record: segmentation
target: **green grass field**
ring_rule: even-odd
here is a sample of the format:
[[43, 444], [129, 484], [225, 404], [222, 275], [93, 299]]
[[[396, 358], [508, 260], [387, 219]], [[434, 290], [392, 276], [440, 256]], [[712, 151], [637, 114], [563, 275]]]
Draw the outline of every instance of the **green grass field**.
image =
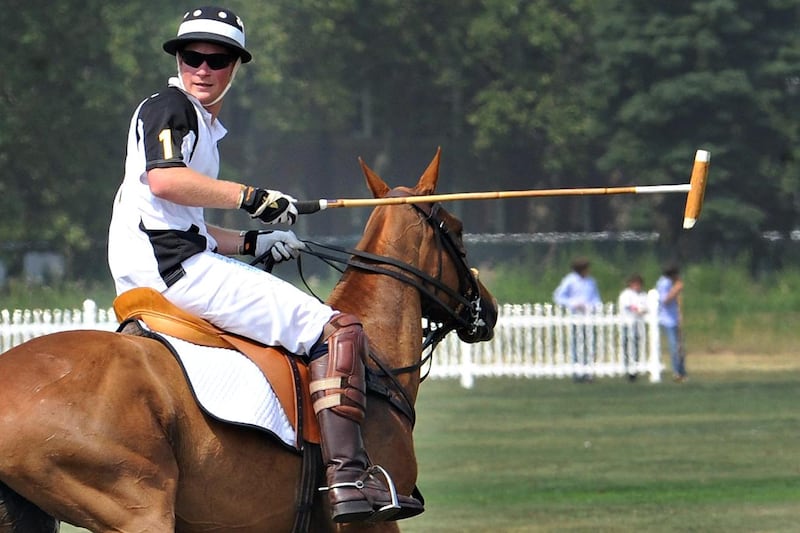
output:
[[474, 391], [462, 391], [455, 382], [424, 383], [419, 400], [420, 419], [416, 434], [421, 473], [419, 483], [427, 499], [427, 513], [407, 522], [406, 532], [637, 531], [798, 531], [800, 513], [800, 362], [795, 357], [741, 357], [711, 356], [697, 363], [688, 384], [633, 382], [607, 378], [591, 384], [575, 384], [568, 380], [478, 380]]
[[[675, 531], [720, 532], [797, 532], [800, 522], [800, 356], [713, 355], [689, 359], [690, 382], [681, 384], [603, 378], [592, 384], [576, 384], [568, 380], [478, 379], [473, 390], [463, 390], [455, 380], [423, 382], [418, 403], [419, 421], [415, 432], [420, 466], [419, 486], [426, 498], [427, 512], [403, 523], [404, 532]], [[61, 531], [72, 533], [78, 530], [65, 525]]]

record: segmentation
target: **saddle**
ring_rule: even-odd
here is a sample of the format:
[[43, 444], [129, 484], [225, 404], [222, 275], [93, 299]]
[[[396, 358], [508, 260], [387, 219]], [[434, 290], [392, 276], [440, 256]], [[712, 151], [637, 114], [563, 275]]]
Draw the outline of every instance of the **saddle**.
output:
[[143, 287], [127, 291], [116, 298], [112, 304], [119, 323], [138, 318], [152, 331], [178, 338], [197, 345], [236, 350], [252, 361], [261, 371], [272, 387], [297, 435], [307, 442], [320, 444], [319, 426], [315, 416], [310, 416], [313, 412], [309, 388], [309, 374], [307, 365], [298, 362], [296, 357], [279, 348], [266, 346], [250, 339], [223, 330], [203, 319], [181, 309], [170, 302], [159, 292], [151, 288]]

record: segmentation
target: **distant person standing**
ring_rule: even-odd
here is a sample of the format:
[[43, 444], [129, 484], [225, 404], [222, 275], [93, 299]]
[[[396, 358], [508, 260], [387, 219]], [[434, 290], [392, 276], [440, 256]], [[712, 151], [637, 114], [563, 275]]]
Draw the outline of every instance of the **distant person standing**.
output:
[[647, 311], [646, 293], [642, 290], [644, 283], [642, 276], [638, 272], [629, 276], [626, 286], [621, 292], [618, 298], [618, 307], [620, 315], [626, 319], [621, 331], [621, 341], [624, 357], [624, 363], [629, 381], [635, 381], [638, 373], [637, 368], [639, 359], [640, 343], [644, 326], [643, 318]]
[[681, 300], [684, 285], [680, 275], [680, 268], [676, 265], [669, 265], [663, 269], [662, 275], [655, 284], [659, 297], [658, 322], [668, 341], [674, 382], [682, 382], [688, 379], [685, 366], [685, 352], [681, 327], [682, 323]]
[[[600, 306], [602, 302], [595, 279], [590, 274], [590, 261], [585, 258], [576, 258], [572, 264], [572, 271], [563, 278], [554, 292], [553, 297], [555, 303], [565, 308], [570, 314], [577, 315], [587, 314]], [[592, 376], [589, 369], [594, 359], [594, 331], [593, 326], [586, 324], [580, 327], [573, 325], [571, 329], [571, 341], [572, 363], [575, 368], [574, 380], [578, 382], [592, 382]]]

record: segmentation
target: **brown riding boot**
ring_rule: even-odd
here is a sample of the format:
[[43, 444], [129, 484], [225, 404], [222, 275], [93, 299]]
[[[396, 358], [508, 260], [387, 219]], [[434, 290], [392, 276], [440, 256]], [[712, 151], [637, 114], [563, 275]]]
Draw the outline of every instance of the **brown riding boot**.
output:
[[309, 366], [311, 379], [310, 387], [314, 409], [320, 425], [322, 446], [322, 457], [326, 466], [327, 486], [319, 490], [328, 490], [333, 522], [379, 521], [394, 520], [414, 516], [424, 511], [423, 503], [414, 498], [397, 494], [394, 483], [387, 472], [381, 466], [371, 466], [362, 440], [361, 423], [365, 417], [366, 393], [364, 360], [368, 349], [366, 337], [357, 318], [349, 314], [340, 314], [333, 317], [330, 322], [336, 329], [328, 339], [328, 354], [312, 361]]

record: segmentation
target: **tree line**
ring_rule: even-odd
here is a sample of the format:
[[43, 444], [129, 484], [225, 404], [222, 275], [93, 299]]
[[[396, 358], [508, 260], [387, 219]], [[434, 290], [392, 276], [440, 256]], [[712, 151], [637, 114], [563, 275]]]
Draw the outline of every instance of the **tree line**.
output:
[[[460, 0], [456, 2], [408, 0], [231, 0], [225, 3], [245, 21], [248, 47], [256, 60], [241, 69], [220, 116], [230, 133], [222, 143], [222, 177], [282, 190], [301, 199], [359, 197], [366, 193], [356, 160], [359, 155], [393, 185], [409, 184], [419, 176], [439, 145], [443, 148], [440, 192], [687, 183], [696, 149], [711, 151], [711, 169], [702, 220], [689, 234], [680, 230], [684, 196], [597, 197], [457, 203], [448, 206], [465, 220], [467, 232], [609, 231], [640, 230], [660, 232], [663, 247], [684, 256], [736, 257], [746, 250], [755, 256], [765, 252], [764, 231], [785, 237], [800, 226], [798, 101], [800, 97], [800, 0], [683, 0], [671, 2], [631, 2], [623, 0]], [[0, 79], [0, 239], [4, 255], [35, 247], [63, 252], [77, 277], [102, 268], [111, 201], [122, 176], [125, 141], [130, 115], [140, 100], [161, 88], [175, 71], [175, 60], [161, 50], [161, 43], [173, 35], [185, 8], [155, 1], [31, 0], [21, 5], [7, 0], [0, 13], [3, 75]], [[297, 228], [304, 236], [359, 233], [367, 214], [359, 209], [304, 216]], [[214, 213], [215, 221], [237, 225], [250, 224], [240, 213]]]

